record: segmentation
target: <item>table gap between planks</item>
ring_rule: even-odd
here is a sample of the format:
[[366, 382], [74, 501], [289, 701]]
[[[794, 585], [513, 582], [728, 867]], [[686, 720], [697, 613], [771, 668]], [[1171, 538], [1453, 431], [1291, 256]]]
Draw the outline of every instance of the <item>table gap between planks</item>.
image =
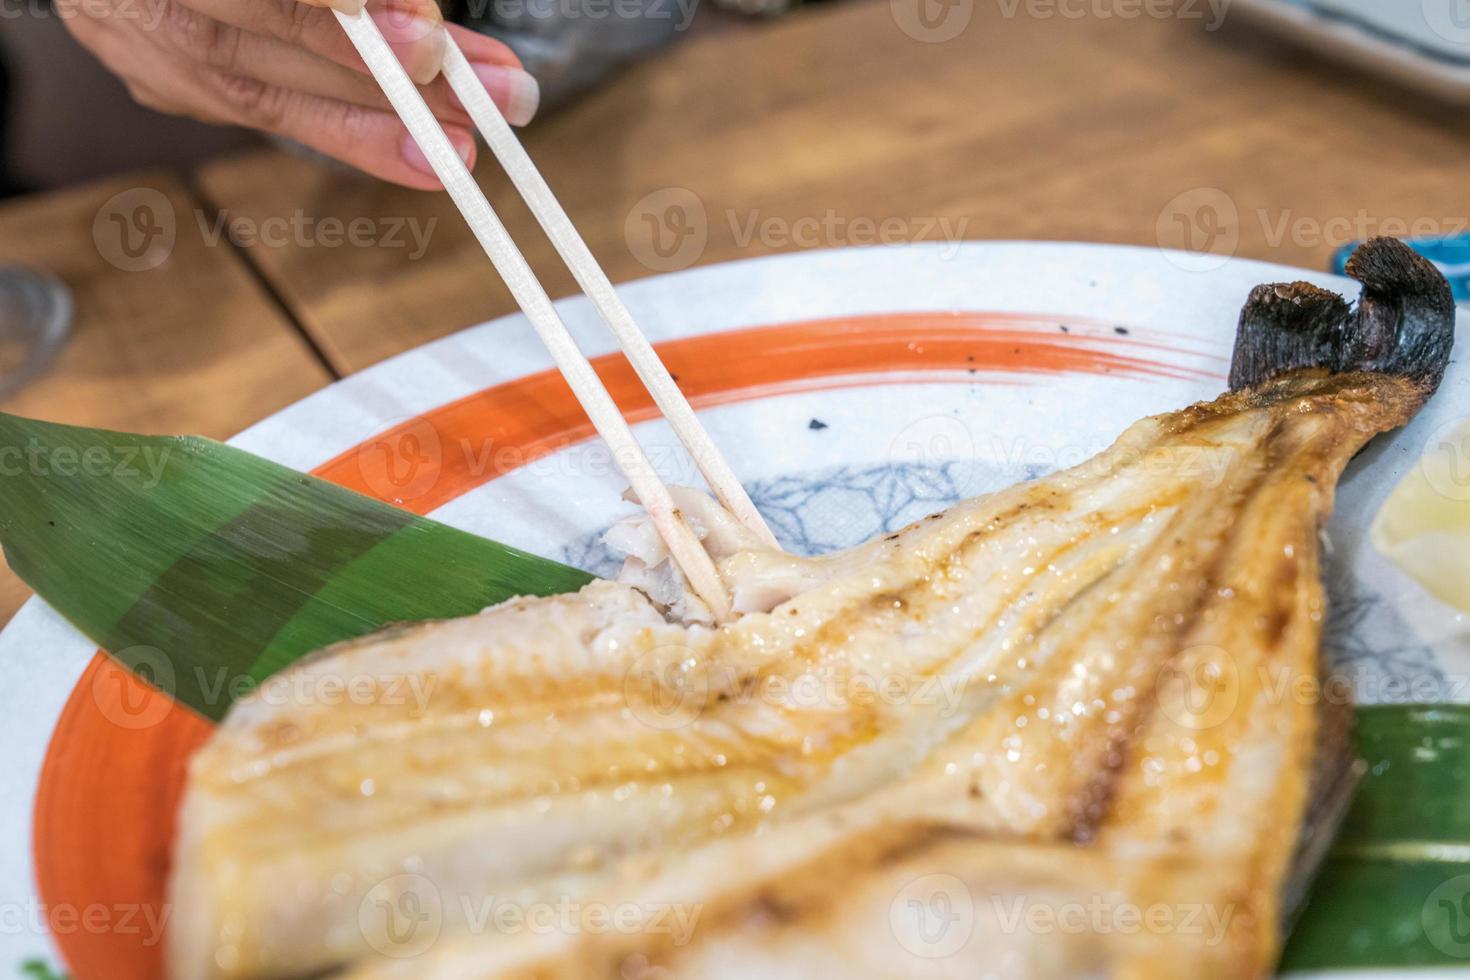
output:
[[[210, 213], [176, 175], [149, 171], [59, 192], [0, 202], [0, 263], [14, 262], [50, 270], [69, 285], [77, 311], [71, 334], [47, 373], [0, 404], [1, 411], [56, 421], [147, 433], [189, 433], [224, 439], [330, 382], [331, 375], [287, 315], [264, 288], [237, 249], [225, 240], [212, 245], [198, 231], [198, 217]], [[0, 567], [0, 625], [7, 621], [30, 593], [8, 568]]]

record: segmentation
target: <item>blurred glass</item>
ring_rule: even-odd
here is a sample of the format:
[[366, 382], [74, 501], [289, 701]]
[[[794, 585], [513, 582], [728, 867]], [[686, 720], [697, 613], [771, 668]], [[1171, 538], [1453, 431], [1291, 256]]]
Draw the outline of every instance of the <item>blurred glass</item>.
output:
[[0, 265], [0, 404], [44, 371], [68, 336], [73, 318], [73, 305], [70, 292], [60, 280], [50, 273], [17, 265]]

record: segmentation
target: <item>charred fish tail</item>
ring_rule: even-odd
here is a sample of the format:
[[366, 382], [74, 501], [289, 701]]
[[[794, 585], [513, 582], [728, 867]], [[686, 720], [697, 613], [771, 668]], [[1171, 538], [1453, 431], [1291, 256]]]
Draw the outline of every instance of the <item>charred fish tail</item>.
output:
[[1436, 389], [1447, 365], [1454, 334], [1455, 308], [1450, 285], [1436, 267], [1401, 241], [1382, 237], [1369, 240], [1356, 250], [1347, 263], [1347, 273], [1364, 285], [1355, 307], [1336, 294], [1305, 282], [1256, 286], [1242, 310], [1230, 376], [1233, 391], [1258, 385], [1297, 369], [1324, 368], [1336, 373], [1361, 371], [1404, 376], [1420, 384], [1426, 397]]

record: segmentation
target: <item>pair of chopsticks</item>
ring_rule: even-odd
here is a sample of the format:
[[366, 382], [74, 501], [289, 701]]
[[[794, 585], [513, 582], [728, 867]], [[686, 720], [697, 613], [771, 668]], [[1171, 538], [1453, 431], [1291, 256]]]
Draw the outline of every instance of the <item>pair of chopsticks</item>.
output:
[[[348, 14], [336, 10], [336, 16], [382, 90], [432, 166], [604, 441], [694, 592], [721, 622], [731, 614], [730, 597], [709, 555], [679, 509], [617, 407], [478, 185], [374, 22], [366, 13]], [[771, 531], [573, 225], [454, 40], [449, 35], [443, 72], [447, 81], [582, 288], [613, 333], [628, 359], [722, 505], [769, 546], [779, 549]]]

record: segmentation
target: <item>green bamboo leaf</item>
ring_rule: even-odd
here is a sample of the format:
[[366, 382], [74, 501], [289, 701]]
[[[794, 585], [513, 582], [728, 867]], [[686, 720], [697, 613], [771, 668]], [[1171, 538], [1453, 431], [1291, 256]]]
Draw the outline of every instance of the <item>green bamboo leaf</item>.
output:
[[1339, 836], [1312, 887], [1305, 910], [1293, 930], [1282, 963], [1283, 969], [1470, 965], [1470, 705], [1381, 706], [1358, 709], [1355, 735], [1358, 752], [1369, 766]]
[[233, 699], [296, 659], [333, 642], [364, 635], [392, 622], [465, 616], [515, 595], [573, 592], [592, 579], [586, 573], [425, 519], [215, 441], [193, 437], [150, 437], [34, 421], [0, 413], [0, 542], [12, 569], [77, 628], [132, 669], [206, 716], [220, 719]]

